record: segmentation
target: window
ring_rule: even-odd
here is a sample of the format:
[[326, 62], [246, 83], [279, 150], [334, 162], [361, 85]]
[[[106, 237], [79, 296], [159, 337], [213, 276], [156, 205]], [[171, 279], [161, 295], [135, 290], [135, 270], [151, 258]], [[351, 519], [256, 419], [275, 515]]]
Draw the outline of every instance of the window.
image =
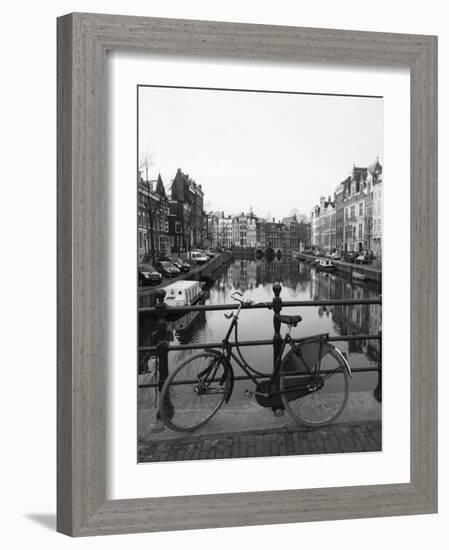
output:
[[359, 238], [362, 238], [362, 225], [363, 224], [359, 223], [358, 228], [358, 234]]
[[355, 205], [353, 205], [352, 207], [351, 205], [351, 210], [350, 214], [351, 218], [354, 218], [355, 216]]
[[177, 221], [175, 223], [175, 233], [181, 233], [181, 223]]
[[359, 204], [359, 216], [363, 216], [363, 202], [362, 202], [360, 203]]

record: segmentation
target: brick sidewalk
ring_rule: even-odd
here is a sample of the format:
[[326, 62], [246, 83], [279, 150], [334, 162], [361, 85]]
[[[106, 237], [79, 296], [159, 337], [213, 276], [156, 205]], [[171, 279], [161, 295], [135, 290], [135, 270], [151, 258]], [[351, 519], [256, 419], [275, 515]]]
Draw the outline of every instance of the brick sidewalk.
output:
[[337, 424], [316, 430], [301, 429], [282, 429], [246, 432], [183, 437], [175, 439], [152, 442], [139, 442], [139, 462], [150, 462], [249, 457], [299, 455], [376, 451], [381, 451], [381, 423], [372, 421], [361, 424]]

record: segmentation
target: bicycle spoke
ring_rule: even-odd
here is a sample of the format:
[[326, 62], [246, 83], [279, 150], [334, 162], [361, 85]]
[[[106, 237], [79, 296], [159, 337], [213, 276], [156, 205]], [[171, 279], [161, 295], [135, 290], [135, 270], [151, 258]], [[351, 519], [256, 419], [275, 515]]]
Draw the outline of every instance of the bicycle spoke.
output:
[[168, 396], [172, 407], [172, 411], [167, 410], [162, 415], [165, 423], [173, 429], [181, 431], [191, 431], [202, 425], [214, 415], [224, 401], [230, 382], [230, 378], [223, 361], [208, 352], [192, 356], [172, 372], [163, 389], [163, 393]]
[[[336, 353], [332, 353], [332, 348], [328, 343], [324, 349], [320, 343], [318, 356], [314, 365], [306, 369], [311, 373], [307, 378], [307, 390], [301, 391], [295, 383], [291, 384], [292, 368], [297, 368], [295, 361], [295, 355], [285, 359], [283, 365], [286, 369], [280, 371], [280, 386], [282, 400], [287, 411], [293, 419], [308, 426], [323, 426], [335, 420], [344, 408], [348, 395], [348, 382], [346, 370], [342, 368], [341, 361]], [[305, 352], [301, 358], [304, 362], [303, 357], [308, 357], [310, 361], [314, 355], [314, 346], [319, 344], [310, 342], [305, 345]], [[299, 376], [304, 373], [298, 372], [293, 372], [293, 376]]]

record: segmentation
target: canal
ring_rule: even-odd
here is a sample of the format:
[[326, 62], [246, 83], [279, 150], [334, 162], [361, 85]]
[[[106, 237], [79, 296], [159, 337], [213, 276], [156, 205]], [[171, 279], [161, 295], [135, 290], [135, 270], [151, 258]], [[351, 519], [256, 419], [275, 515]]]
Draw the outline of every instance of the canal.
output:
[[[274, 260], [237, 258], [219, 271], [215, 281], [205, 294], [202, 303], [214, 305], [232, 303], [231, 294], [238, 290], [248, 299], [258, 302], [270, 302], [273, 297], [272, 284], [278, 280], [282, 285], [281, 299], [285, 302], [292, 300], [365, 299], [379, 298], [381, 291], [380, 287], [373, 284], [353, 282], [341, 275], [319, 271], [307, 263], [286, 257]], [[364, 334], [377, 334], [381, 329], [381, 306], [375, 305], [291, 307], [283, 309], [286, 314], [300, 314], [304, 320], [290, 333], [295, 338], [321, 333], [328, 333], [332, 336]], [[180, 318], [169, 319], [170, 344], [197, 344], [222, 341], [230, 322], [224, 316], [225, 311], [201, 311], [188, 313]], [[273, 314], [271, 310], [258, 309], [241, 311], [239, 326], [239, 341], [272, 339], [273, 334]], [[377, 367], [379, 360], [379, 340], [353, 340], [336, 342], [336, 346], [346, 355], [352, 368]], [[245, 359], [258, 370], [267, 373], [271, 372], [273, 353], [272, 346], [242, 347]], [[351, 383], [351, 392], [371, 392], [380, 399], [377, 371], [354, 374]], [[155, 345], [155, 320], [149, 316], [139, 326], [139, 346]], [[139, 358], [139, 383], [148, 382], [152, 371], [149, 367], [155, 359], [143, 353]], [[236, 384], [232, 400], [249, 398], [254, 387], [251, 382], [244, 381]], [[169, 370], [189, 355], [199, 351], [184, 350], [169, 352]], [[235, 375], [244, 375], [237, 368]]]

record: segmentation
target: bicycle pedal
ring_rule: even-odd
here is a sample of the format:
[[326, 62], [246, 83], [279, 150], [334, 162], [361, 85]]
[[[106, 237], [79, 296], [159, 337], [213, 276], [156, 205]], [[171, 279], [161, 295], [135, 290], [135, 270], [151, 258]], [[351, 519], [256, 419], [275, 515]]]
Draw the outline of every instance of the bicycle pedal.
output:
[[162, 419], [157, 419], [155, 423], [152, 427], [151, 432], [154, 433], [159, 433], [164, 431], [165, 429], [165, 425]]
[[284, 416], [285, 412], [283, 409], [277, 409], [273, 410], [274, 417], [280, 417]]

